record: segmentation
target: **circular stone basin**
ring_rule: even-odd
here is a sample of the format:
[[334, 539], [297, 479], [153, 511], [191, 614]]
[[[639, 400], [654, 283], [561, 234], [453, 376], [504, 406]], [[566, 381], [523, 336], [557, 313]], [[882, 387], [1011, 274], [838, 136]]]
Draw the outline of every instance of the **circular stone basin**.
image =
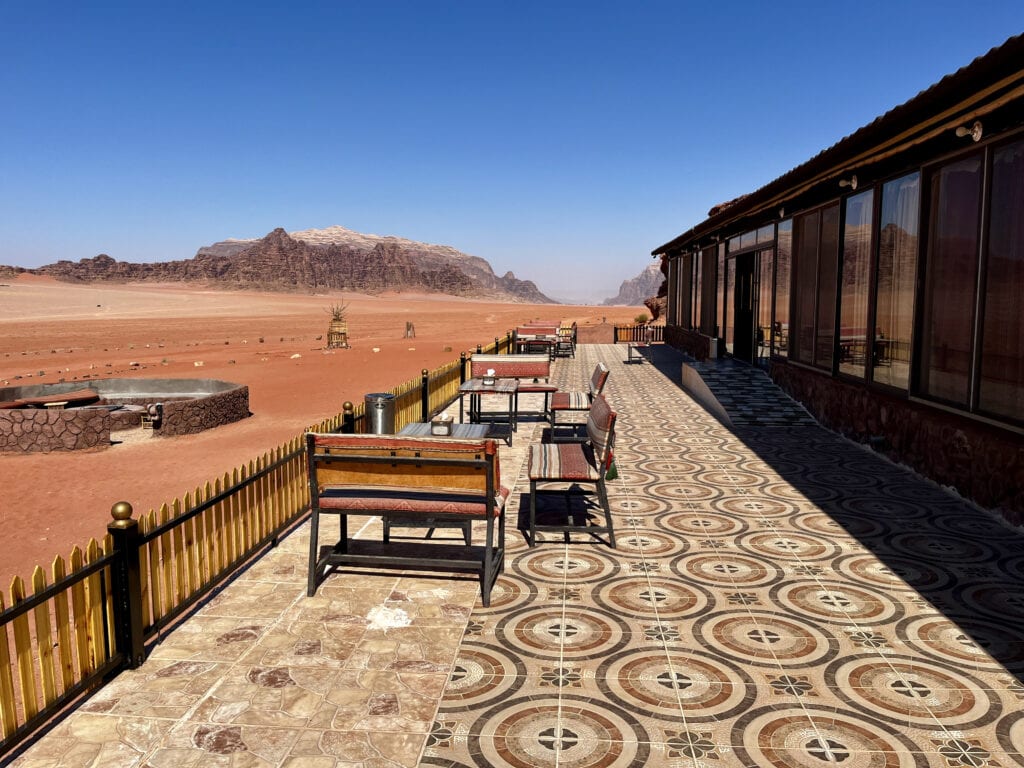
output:
[[0, 451], [17, 452], [48, 452], [110, 446], [110, 432], [144, 426], [152, 429], [155, 436], [193, 434], [250, 416], [247, 386], [211, 379], [105, 379], [93, 381], [0, 388]]

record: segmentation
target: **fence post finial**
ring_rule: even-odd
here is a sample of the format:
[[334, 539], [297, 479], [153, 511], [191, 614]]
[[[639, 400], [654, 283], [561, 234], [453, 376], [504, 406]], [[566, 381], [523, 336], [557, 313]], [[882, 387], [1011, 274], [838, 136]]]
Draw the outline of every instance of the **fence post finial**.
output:
[[120, 501], [111, 506], [112, 522], [108, 524], [108, 532], [112, 538], [114, 559], [111, 565], [111, 587], [117, 650], [123, 654], [126, 666], [131, 669], [140, 666], [145, 658], [140, 557], [141, 540], [138, 521], [132, 518], [133, 506], [125, 501]]

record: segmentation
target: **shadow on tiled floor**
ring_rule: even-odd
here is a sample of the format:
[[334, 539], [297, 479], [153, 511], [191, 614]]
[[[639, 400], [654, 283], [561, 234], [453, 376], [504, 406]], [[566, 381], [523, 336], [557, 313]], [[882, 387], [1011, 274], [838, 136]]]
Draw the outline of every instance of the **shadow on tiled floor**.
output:
[[[532, 550], [517, 531], [509, 530], [510, 553], [488, 609], [482, 608], [474, 579], [344, 573], [332, 575], [313, 598], [305, 598], [307, 525], [296, 532], [165, 638], [142, 668], [122, 675], [16, 761], [14, 766], [273, 766], [311, 768], [366, 766], [667, 766], [687, 768], [869, 766], [1024, 766], [1024, 536], [918, 477], [816, 426], [724, 426], [680, 389], [680, 355], [655, 346], [651, 364], [624, 365], [625, 348], [586, 344], [556, 367], [558, 384], [579, 389], [598, 360], [612, 368], [606, 393], [619, 414], [616, 457], [620, 475], [609, 487], [619, 543], [615, 550], [585, 535], [549, 535]], [[502, 448], [503, 481], [513, 486], [507, 526], [515, 529], [528, 486], [522, 457], [544, 424], [525, 419], [510, 449]]]

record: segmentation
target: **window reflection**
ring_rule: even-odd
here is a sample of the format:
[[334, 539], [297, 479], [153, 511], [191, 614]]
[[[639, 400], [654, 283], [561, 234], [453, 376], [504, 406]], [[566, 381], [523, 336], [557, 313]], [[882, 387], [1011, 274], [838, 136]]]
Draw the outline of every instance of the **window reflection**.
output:
[[843, 239], [843, 258], [840, 301], [839, 369], [842, 373], [863, 378], [865, 374], [868, 355], [873, 346], [874, 338], [883, 331], [878, 327], [871, 332], [868, 322], [868, 303], [870, 264], [870, 252], [872, 236], [873, 191], [869, 191], [847, 198]]
[[882, 189], [878, 254], [876, 308], [874, 325], [879, 339], [875, 355], [873, 374], [874, 381], [903, 389], [908, 389], [918, 246], [918, 227], [920, 203], [920, 174], [915, 173], [886, 183]]
[[929, 396], [967, 406], [970, 369], [978, 247], [982, 165], [982, 155], [978, 153], [938, 169], [931, 179], [929, 244], [925, 274], [922, 352], [919, 367], [920, 389]]
[[990, 225], [988, 244], [981, 368], [979, 382], [979, 408], [987, 412], [1024, 421], [1024, 315], [1020, 307], [1020, 288], [1024, 283], [1024, 141], [1018, 141], [993, 152]]

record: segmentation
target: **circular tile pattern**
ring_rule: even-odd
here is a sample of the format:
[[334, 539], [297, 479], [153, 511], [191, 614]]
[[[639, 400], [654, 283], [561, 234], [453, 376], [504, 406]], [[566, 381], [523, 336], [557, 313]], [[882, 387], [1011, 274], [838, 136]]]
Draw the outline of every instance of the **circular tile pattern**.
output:
[[1008, 536], [1012, 537], [1018, 535], [1012, 528], [975, 511], [965, 509], [963, 504], [951, 505], [949, 511], [943, 514], [935, 514], [932, 519], [933, 525], [938, 529], [956, 536], [965, 536], [970, 539], [997, 542], [1004, 542]]
[[[919, 560], [886, 555], [885, 565], [879, 563], [874, 572], [879, 579], [885, 570], [892, 574], [889, 588], [903, 588], [905, 584], [919, 592], [931, 592], [952, 586], [956, 580], [955, 567], [948, 570], [938, 566], [932, 566]], [[837, 566], [841, 569], [846, 562], [854, 562], [856, 558], [871, 558], [867, 555], [856, 555], [850, 557], [841, 564], [837, 561]], [[867, 575], [863, 569], [858, 572]]]
[[1019, 765], [1024, 766], [1024, 710], [1011, 713], [1002, 718], [995, 729], [1000, 743], [1007, 755], [1011, 757]]
[[929, 768], [927, 755], [908, 739], [858, 713], [806, 704], [802, 707], [771, 706], [758, 708], [743, 715], [733, 727], [742, 733], [742, 744], [736, 747], [736, 755], [743, 765], [754, 765], [766, 768], [801, 768], [837, 765], [846, 768]]
[[647, 493], [656, 498], [674, 502], [698, 502], [709, 501], [722, 495], [722, 490], [717, 487], [685, 479], [653, 483], [647, 487]]
[[807, 562], [830, 559], [840, 552], [838, 546], [822, 534], [799, 533], [792, 531], [766, 531], [751, 533], [738, 537], [737, 542], [738, 546], [747, 553], [774, 560]]
[[[531, 602], [536, 598], [538, 591], [529, 574], [517, 574], [506, 571], [495, 583], [491, 592], [490, 605], [487, 609], [480, 606], [474, 607], [474, 614], [485, 615], [503, 615], [511, 610]], [[519, 562], [517, 557], [513, 562]]]
[[882, 624], [898, 620], [903, 617], [903, 608], [882, 591], [866, 585], [854, 585], [841, 582], [798, 580], [788, 582], [772, 588], [770, 598], [783, 609], [814, 620], [823, 620], [842, 623], [853, 622], [860, 624]]
[[790, 502], [769, 497], [758, 491], [756, 494], [724, 497], [716, 500], [712, 504], [715, 509], [730, 514], [740, 515], [746, 518], [753, 519], [784, 517], [792, 514], [798, 509]]
[[642, 620], [673, 620], [688, 616], [699, 615], [706, 611], [712, 599], [705, 591], [674, 579], [651, 577], [629, 577], [605, 582], [591, 593], [596, 604], [612, 613]]
[[856, 583], [874, 585], [889, 589], [902, 588], [904, 585], [900, 575], [894, 572], [888, 563], [884, 563], [871, 554], [849, 554], [835, 558], [832, 563], [832, 568]]
[[737, 516], [708, 512], [685, 512], [666, 515], [658, 519], [658, 524], [668, 530], [691, 536], [702, 536], [711, 537], [736, 535], [747, 530], [749, 524]]
[[997, 672], [1002, 672], [1004, 668], [1019, 675], [1024, 669], [1024, 644], [1018, 631], [977, 618], [959, 620], [955, 623], [943, 617], [935, 616], [905, 618], [896, 628], [897, 636], [905, 639], [907, 645], [926, 656], [962, 669], [974, 668]]
[[[730, 465], [737, 464], [741, 458], [740, 454], [729, 453], [724, 451], [704, 450], [694, 450], [690, 449], [685, 454], [686, 458], [701, 465]], [[678, 441], [684, 449], [688, 449], [691, 444], [685, 437]]]
[[886, 521], [914, 519], [928, 516], [927, 507], [912, 501], [874, 496], [868, 496], [862, 497], [855, 494], [849, 494], [839, 501], [839, 507], [857, 517], [877, 517]]
[[[543, 547], [537, 547], [517, 556], [512, 562], [512, 569], [523, 578], [530, 582], [535, 596], [536, 588], [531, 582], [538, 581], [562, 583], [567, 581], [573, 583], [592, 582], [601, 580], [618, 572], [618, 565], [614, 559], [600, 552], [576, 548], [564, 548], [559, 550]], [[499, 579], [496, 585], [501, 585], [506, 579]], [[494, 604], [492, 595], [492, 609]]]
[[543, 765], [565, 765], [577, 768], [627, 768], [648, 763], [650, 738], [640, 723], [631, 715], [611, 705], [595, 705], [583, 697], [564, 696], [560, 699], [553, 697], [524, 697], [504, 702], [483, 713], [473, 726], [469, 740], [469, 751], [477, 765], [483, 768], [532, 768]]
[[513, 653], [520, 653], [538, 659], [576, 661], [601, 658], [622, 648], [629, 640], [628, 628], [618, 619], [601, 614], [592, 609], [586, 610], [569, 608], [553, 612], [549, 606], [523, 609], [511, 615], [496, 628], [494, 637]]
[[708, 646], [741, 663], [776, 668], [780, 665], [788, 667], [805, 667], [830, 661], [838, 652], [837, 640], [806, 619], [761, 611], [744, 610], [711, 614], [697, 620], [693, 632]]
[[638, 530], [634, 532], [619, 530], [616, 536], [616, 553], [619, 558], [640, 555], [653, 558], [668, 558], [688, 550], [690, 545], [686, 538], [650, 530]]
[[764, 484], [764, 478], [756, 473], [748, 472], [738, 469], [729, 468], [727, 469], [711, 469], [699, 472], [695, 476], [697, 481], [717, 487], [736, 489], [740, 488], [749, 489], [756, 488]]
[[655, 473], [660, 476], [686, 476], [691, 475], [700, 469], [700, 465], [690, 462], [677, 459], [657, 457], [653, 458], [642, 459], [637, 462], [637, 466], [645, 471]]
[[630, 516], [639, 516], [664, 513], [672, 508], [672, 504], [666, 500], [654, 498], [641, 488], [628, 488], [624, 490], [627, 495], [610, 499], [613, 515], [617, 513]]
[[954, 595], [958, 605], [969, 615], [980, 613], [997, 618], [1004, 622], [1014, 623], [1018, 626], [1024, 624], [1024, 596], [1021, 592], [1019, 583], [1011, 582], [986, 581], [965, 584], [956, 589]]
[[896, 552], [938, 563], [955, 564], [989, 562], [995, 559], [992, 548], [985, 544], [961, 536], [945, 535], [930, 530], [919, 532], [896, 533], [888, 539], [889, 546]]
[[715, 587], [738, 588], [750, 588], [770, 585], [782, 578], [783, 573], [770, 559], [742, 553], [717, 551], [710, 553], [699, 553], [682, 556], [670, 564], [671, 572], [679, 574], [686, 581], [694, 580]]
[[717, 722], [737, 715], [750, 706], [756, 694], [753, 682], [741, 668], [724, 659], [694, 649], [667, 651], [662, 648], [639, 648], [612, 655], [597, 668], [596, 680], [604, 695], [627, 710], [642, 712], [647, 716], [677, 722], [683, 717], [688, 723]]
[[783, 481], [768, 482], [760, 488], [760, 494], [768, 498], [784, 502], [807, 502], [810, 496], [801, 491], [796, 489], [788, 483]]
[[888, 656], [884, 658], [874, 655], [860, 657], [848, 657], [835, 661], [825, 669], [824, 676], [829, 688], [840, 693], [850, 705], [868, 715], [897, 725], [933, 728], [937, 720], [945, 729], [959, 730], [983, 726], [995, 721], [1001, 713], [1001, 706], [994, 693], [981, 682], [966, 673], [918, 658], [905, 656]]
[[463, 643], [453, 666], [444, 695], [444, 710], [448, 712], [476, 712], [484, 707], [515, 694], [525, 681], [526, 671], [525, 665], [517, 657], [505, 654], [493, 646], [479, 646]]

